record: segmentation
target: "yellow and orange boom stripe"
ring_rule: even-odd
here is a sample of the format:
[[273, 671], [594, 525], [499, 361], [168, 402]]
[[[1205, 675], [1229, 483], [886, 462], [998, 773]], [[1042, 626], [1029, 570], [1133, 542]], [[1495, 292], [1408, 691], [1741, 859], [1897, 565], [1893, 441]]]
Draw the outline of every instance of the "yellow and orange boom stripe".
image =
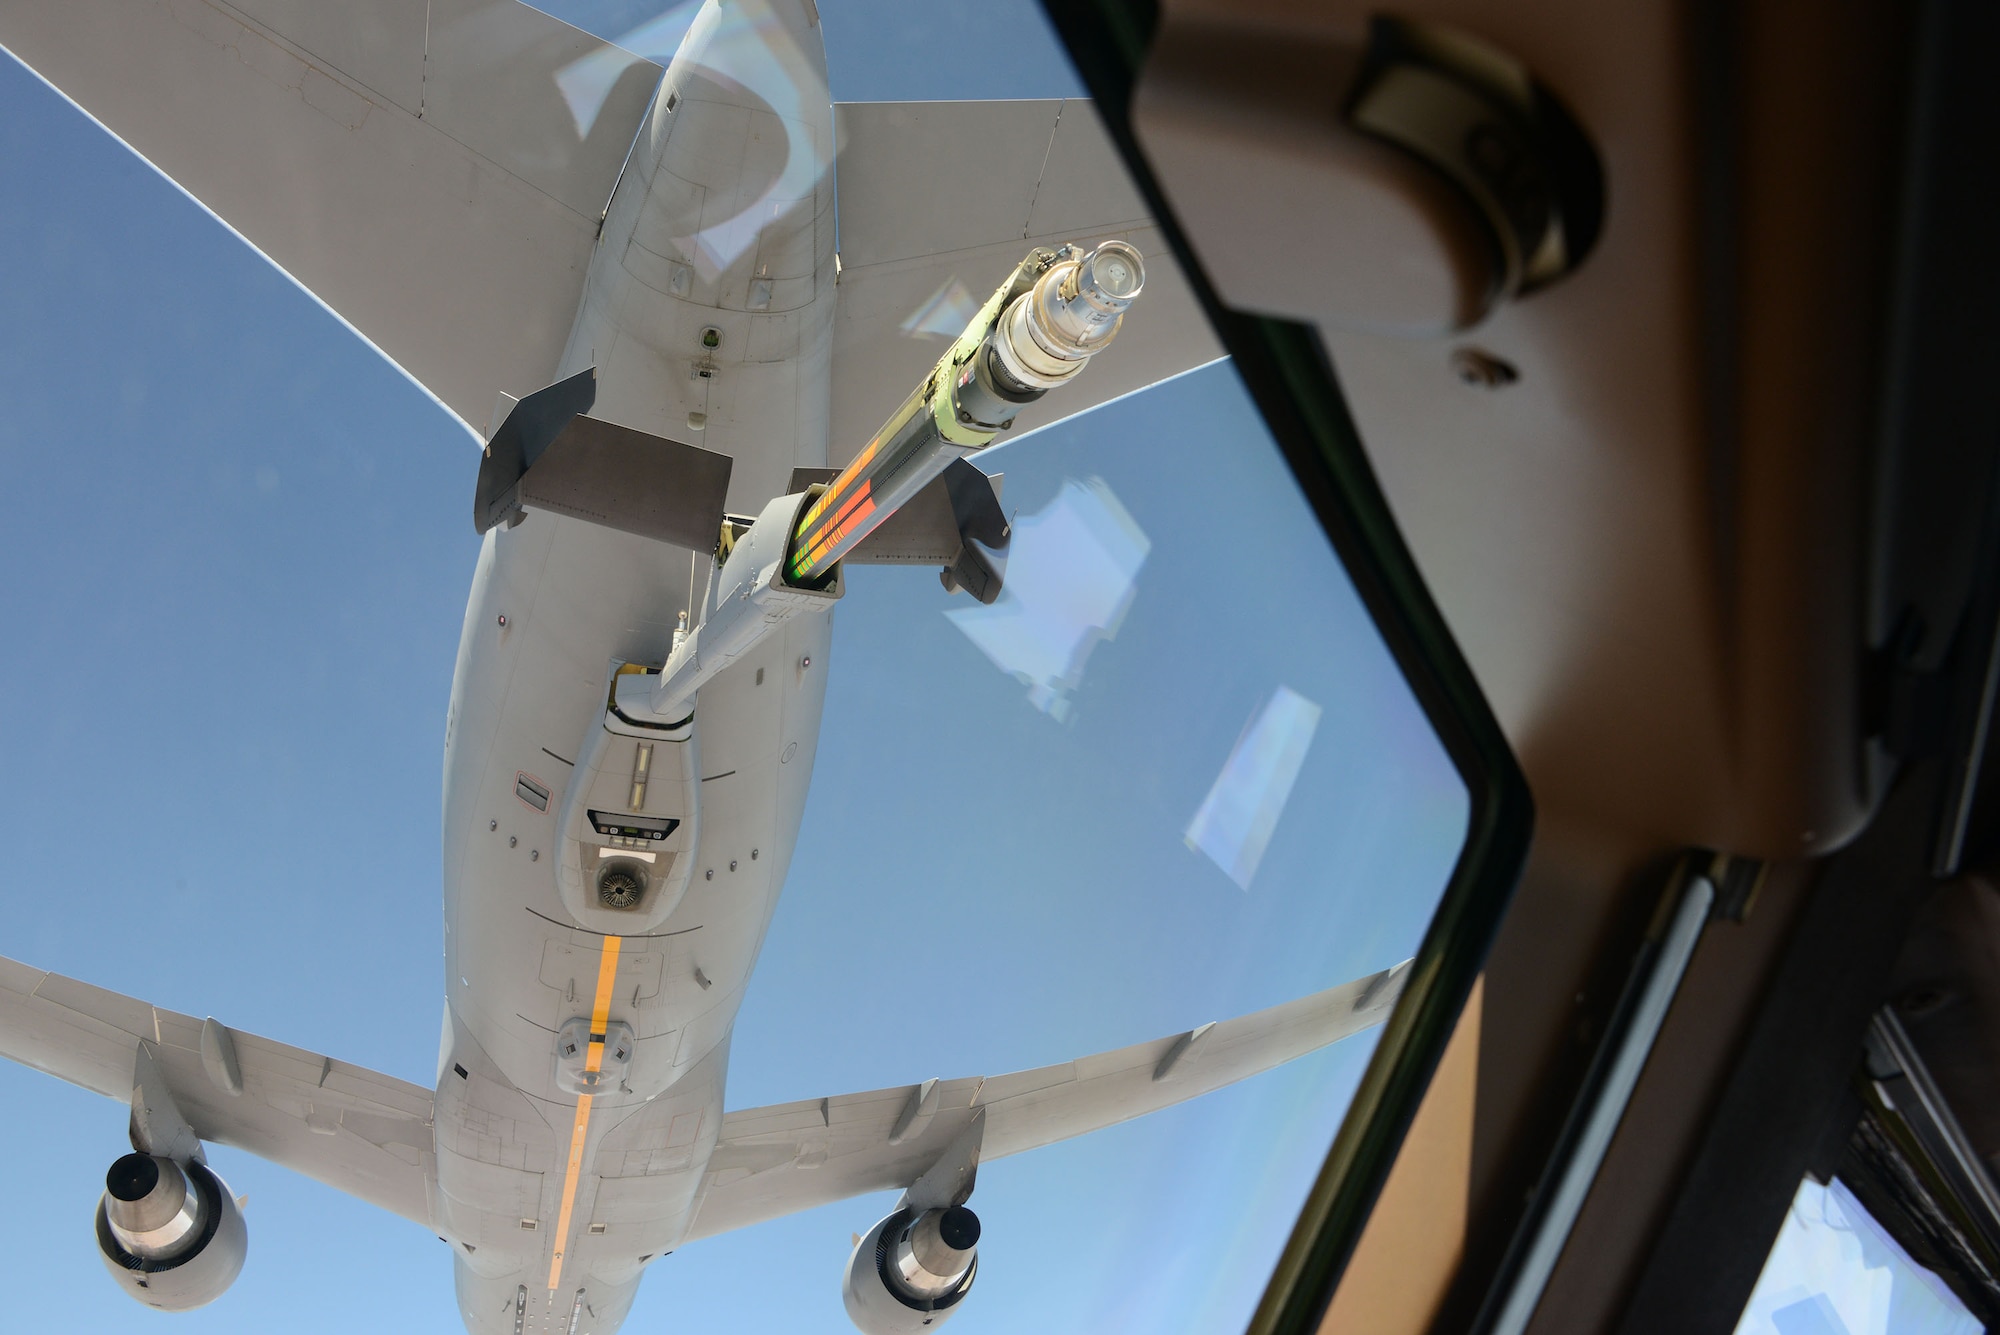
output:
[[[574, 1205], [582, 1167], [593, 1097], [586, 1093], [580, 1095], [574, 1118], [547, 1288], [552, 1292], [559, 1286], [572, 1225]], [[601, 1070], [606, 1034], [622, 939], [617, 936], [606, 936], [603, 941], [585, 1067], [586, 1073], [595, 1074]]]

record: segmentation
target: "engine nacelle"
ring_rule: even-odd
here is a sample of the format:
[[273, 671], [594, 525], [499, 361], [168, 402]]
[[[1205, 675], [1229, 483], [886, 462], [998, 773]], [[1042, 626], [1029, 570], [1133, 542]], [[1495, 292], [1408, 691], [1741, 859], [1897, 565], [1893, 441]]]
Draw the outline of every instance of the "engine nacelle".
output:
[[843, 1296], [850, 1319], [866, 1335], [917, 1335], [940, 1327], [971, 1289], [977, 1270], [976, 1246], [981, 1224], [972, 1210], [959, 1206], [922, 1211], [900, 1210], [878, 1223], [855, 1247], [843, 1280]]
[[203, 1164], [135, 1153], [120, 1157], [109, 1170], [95, 1221], [99, 1252], [114, 1279], [134, 1299], [158, 1310], [187, 1311], [210, 1303], [227, 1290], [241, 1272], [247, 1253], [247, 1227], [227, 1185]]

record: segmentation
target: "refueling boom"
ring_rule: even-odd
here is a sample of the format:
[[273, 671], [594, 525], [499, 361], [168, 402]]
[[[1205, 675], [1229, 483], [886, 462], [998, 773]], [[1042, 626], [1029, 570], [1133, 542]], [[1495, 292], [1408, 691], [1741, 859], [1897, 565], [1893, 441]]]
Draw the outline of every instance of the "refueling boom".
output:
[[1077, 375], [1091, 358], [1110, 344], [1144, 281], [1143, 259], [1134, 246], [1114, 239], [1085, 254], [1073, 246], [1034, 249], [994, 293], [928, 374], [847, 467], [817, 494], [774, 499], [745, 534], [717, 547], [719, 562], [702, 624], [677, 640], [668, 661], [652, 682], [650, 711], [656, 719], [685, 719], [702, 684], [789, 618], [838, 595], [838, 563], [877, 527], [944, 473], [953, 462], [986, 447], [1030, 404]]
[[1085, 255], [1072, 248], [1032, 251], [982, 308], [925, 379], [802, 516], [790, 543], [786, 578], [797, 585], [817, 580], [879, 525], [958, 458], [986, 447], [1025, 407], [1075, 376], [1092, 356], [1110, 344], [1144, 281], [1143, 257], [1125, 241], [1107, 241]]

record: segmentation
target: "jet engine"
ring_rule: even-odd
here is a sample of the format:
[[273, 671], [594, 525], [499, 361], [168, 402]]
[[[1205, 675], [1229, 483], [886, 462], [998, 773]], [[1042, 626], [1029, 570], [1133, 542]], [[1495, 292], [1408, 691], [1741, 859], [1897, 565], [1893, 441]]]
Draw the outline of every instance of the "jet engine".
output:
[[185, 1311], [206, 1305], [227, 1290], [241, 1271], [248, 1250], [245, 1221], [226, 1184], [203, 1164], [133, 1152], [118, 1159], [110, 1168], [95, 1220], [99, 1252], [116, 1282], [136, 1300], [158, 1310]]
[[843, 1281], [843, 1296], [850, 1319], [866, 1335], [915, 1335], [940, 1327], [970, 1290], [977, 1271], [976, 1245], [981, 1231], [978, 1217], [967, 1207], [920, 1210], [902, 1209], [884, 1219], [857, 1243]]

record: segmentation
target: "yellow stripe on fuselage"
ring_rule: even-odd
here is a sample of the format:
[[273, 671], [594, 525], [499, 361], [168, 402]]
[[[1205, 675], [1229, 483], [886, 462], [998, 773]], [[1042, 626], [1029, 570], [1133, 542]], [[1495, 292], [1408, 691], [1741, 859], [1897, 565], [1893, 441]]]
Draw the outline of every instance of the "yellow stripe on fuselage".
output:
[[[551, 1293], [559, 1286], [572, 1220], [575, 1197], [581, 1171], [593, 1095], [583, 1093], [579, 1098], [574, 1120], [554, 1242], [555, 1246], [548, 1283]], [[603, 942], [597, 986], [591, 1019], [591, 1040], [587, 1054], [586, 1071], [594, 1074], [601, 1069], [604, 1045], [602, 1039], [607, 1025], [622, 938], [607, 935]]]

